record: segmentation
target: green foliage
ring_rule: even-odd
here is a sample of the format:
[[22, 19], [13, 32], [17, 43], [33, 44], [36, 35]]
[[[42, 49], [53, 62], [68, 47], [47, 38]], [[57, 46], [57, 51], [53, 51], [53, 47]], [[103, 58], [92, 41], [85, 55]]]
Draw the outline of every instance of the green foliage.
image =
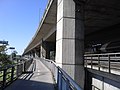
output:
[[6, 65], [11, 64], [11, 61], [8, 60], [9, 58], [7, 54], [1, 54], [0, 52], [0, 58], [1, 66], [5, 66]]
[[17, 51], [13, 51], [12, 56], [13, 58], [16, 57], [17, 53]]
[[5, 52], [7, 48], [6, 45], [1, 45], [0, 48], [0, 62], [1, 66], [5, 66], [6, 65], [11, 64], [11, 61], [9, 61], [9, 56], [5, 53], [7, 52]]
[[6, 45], [1, 45], [0, 48], [0, 53], [2, 53], [0, 54], [5, 53], [6, 49]]

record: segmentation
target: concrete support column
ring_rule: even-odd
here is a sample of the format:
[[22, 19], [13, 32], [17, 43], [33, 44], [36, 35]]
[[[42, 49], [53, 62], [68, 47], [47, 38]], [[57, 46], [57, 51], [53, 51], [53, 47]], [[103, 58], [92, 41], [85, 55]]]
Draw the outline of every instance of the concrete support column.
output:
[[32, 56], [30, 51], [30, 58]]
[[[84, 67], [84, 34], [84, 30], [83, 13], [83, 5], [81, 3], [77, 3], [73, 0], [58, 0], [57, 9], [57, 27], [56, 44], [56, 63], [66, 71], [80, 86], [82, 88], [84, 88], [84, 80], [85, 76]], [[80, 1], [82, 0], [77, 0]]]
[[31, 57], [31, 53], [29, 51], [29, 57]]
[[38, 59], [40, 56], [40, 48], [38, 48], [35, 50], [35, 54]]
[[35, 51], [33, 49], [32, 54], [35, 59]]
[[50, 59], [50, 52], [53, 48], [54, 47], [52, 43], [53, 42], [50, 42], [44, 41], [41, 46], [41, 58], [42, 58]]
[[39, 51], [39, 57], [41, 57], [41, 46], [40, 44]]
[[45, 58], [44, 51], [45, 53], [45, 51], [42, 44], [40, 46], [40, 54], [41, 52], [40, 56], [41, 58]]
[[34, 52], [34, 56], [36, 59], [37, 55], [36, 52], [37, 54], [37, 52], [35, 48], [33, 52]]
[[34, 58], [33, 57], [33, 53], [34, 52], [30, 51], [30, 57]]

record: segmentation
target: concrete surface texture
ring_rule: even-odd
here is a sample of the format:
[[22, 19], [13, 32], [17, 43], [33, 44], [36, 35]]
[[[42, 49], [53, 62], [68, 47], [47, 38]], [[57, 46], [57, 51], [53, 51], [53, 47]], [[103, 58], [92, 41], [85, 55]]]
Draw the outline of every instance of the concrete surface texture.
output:
[[[32, 64], [30, 71], [30, 72], [28, 71], [29, 72], [25, 74], [20, 77], [19, 78], [19, 79], [14, 82], [4, 90], [54, 90], [54, 81], [51, 73], [48, 68], [46, 68], [40, 60], [34, 60], [34, 64]], [[30, 73], [31, 71], [32, 69], [33, 71], [34, 72]]]
[[75, 0], [58, 0], [57, 7], [57, 22], [56, 39], [56, 58], [55, 60], [57, 64], [58, 65], [69, 75], [79, 84], [81, 88], [84, 88], [84, 79], [85, 75], [83, 63], [84, 62], [83, 58], [84, 52], [84, 27], [82, 19], [82, 12], [78, 12], [78, 10], [81, 10], [82, 5], [82, 3], [80, 8], [74, 1]]

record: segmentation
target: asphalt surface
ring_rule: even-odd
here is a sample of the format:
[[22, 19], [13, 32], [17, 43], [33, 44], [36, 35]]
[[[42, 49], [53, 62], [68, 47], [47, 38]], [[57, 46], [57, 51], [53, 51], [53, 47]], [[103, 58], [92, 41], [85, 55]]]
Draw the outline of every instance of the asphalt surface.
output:
[[54, 81], [51, 73], [47, 67], [46, 68], [44, 64], [43, 66], [43, 63], [39, 60], [34, 60], [34, 61], [30, 68], [29, 67], [29, 72], [25, 74], [24, 74], [20, 77], [19, 78], [19, 79], [14, 82], [4, 90], [54, 90]]

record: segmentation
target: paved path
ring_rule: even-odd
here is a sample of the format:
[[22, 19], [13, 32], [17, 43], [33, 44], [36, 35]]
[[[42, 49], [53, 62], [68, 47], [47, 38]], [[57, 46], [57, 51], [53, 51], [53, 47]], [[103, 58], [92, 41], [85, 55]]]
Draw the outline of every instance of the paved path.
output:
[[40, 60], [34, 60], [34, 64], [32, 66], [31, 64], [31, 69], [33, 69], [33, 73], [23, 74], [19, 79], [14, 82], [4, 90], [54, 90], [54, 83], [51, 72], [46, 68]]

